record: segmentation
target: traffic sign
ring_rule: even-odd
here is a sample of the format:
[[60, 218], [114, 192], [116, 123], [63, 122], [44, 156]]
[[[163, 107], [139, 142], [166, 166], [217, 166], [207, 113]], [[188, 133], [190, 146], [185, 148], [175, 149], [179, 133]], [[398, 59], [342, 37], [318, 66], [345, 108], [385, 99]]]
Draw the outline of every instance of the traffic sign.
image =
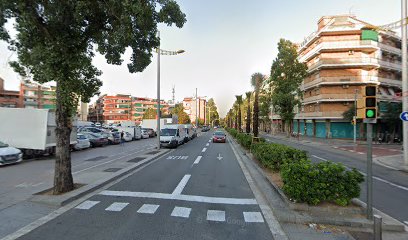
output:
[[400, 115], [400, 119], [404, 121], [408, 121], [408, 112], [402, 112]]

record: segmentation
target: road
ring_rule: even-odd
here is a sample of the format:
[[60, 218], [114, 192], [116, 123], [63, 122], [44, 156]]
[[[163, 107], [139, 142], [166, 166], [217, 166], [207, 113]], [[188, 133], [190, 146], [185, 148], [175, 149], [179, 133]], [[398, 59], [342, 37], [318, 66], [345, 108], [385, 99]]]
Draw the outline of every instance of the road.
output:
[[208, 132], [156, 160], [145, 167], [119, 182], [85, 200], [80, 204], [18, 239], [40, 239], [44, 240], [65, 239], [123, 239], [253, 239], [273, 239], [270, 229], [254, 195], [237, 161], [235, 154], [229, 144], [215, 143], [210, 142], [211, 132]]
[[[402, 222], [408, 221], [408, 211], [405, 211], [408, 200], [408, 174], [400, 171], [384, 167], [384, 166], [373, 164], [373, 175], [374, 179], [373, 184], [373, 206], [381, 211]], [[339, 162], [350, 168], [355, 168], [364, 174], [366, 173], [366, 155], [359, 154], [337, 150], [332, 147], [322, 144], [307, 145], [298, 143], [291, 141], [275, 138], [269, 135], [263, 135], [267, 140], [277, 143], [288, 145], [299, 149], [308, 151], [310, 157], [314, 162], [328, 161]], [[361, 186], [362, 191], [360, 197], [362, 201], [366, 202], [366, 185], [365, 181]]]
[[[10, 165], [0, 167], [0, 211], [9, 207], [19, 202], [26, 200], [33, 194], [45, 189], [45, 187], [52, 186], [54, 173], [54, 158], [45, 158], [34, 160], [24, 161], [20, 164]], [[93, 148], [81, 151], [72, 152], [72, 171], [74, 176], [82, 171], [91, 169], [102, 164], [111, 162], [123, 156], [130, 154], [135, 154], [155, 146], [155, 138], [125, 143], [124, 146], [116, 145], [112, 145], [103, 147]]]

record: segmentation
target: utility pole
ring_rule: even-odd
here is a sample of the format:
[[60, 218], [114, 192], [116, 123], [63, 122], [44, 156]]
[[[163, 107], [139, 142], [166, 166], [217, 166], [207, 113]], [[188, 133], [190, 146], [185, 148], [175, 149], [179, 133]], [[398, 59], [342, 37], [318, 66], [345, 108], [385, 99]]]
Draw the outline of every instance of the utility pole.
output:
[[356, 144], [356, 127], [357, 123], [356, 125], [357, 113], [357, 91], [359, 90], [355, 89], [354, 102], [354, 111], [355, 109], [353, 119], [354, 124], [353, 128], [354, 132], [353, 139], [354, 144]]
[[[402, 38], [402, 111], [408, 111], [408, 93], [407, 58], [407, 19], [407, 0], [401, 0], [401, 4], [402, 10], [401, 12], [402, 16], [401, 32]], [[403, 120], [403, 152], [404, 162], [405, 166], [408, 166], [408, 122]]]
[[196, 126], [198, 129], [198, 122], [199, 124], [198, 117], [198, 103], [197, 105], [198, 101], [198, 91], [196, 87], [196, 99], [195, 106], [196, 110], [195, 108], [196, 112]]
[[157, 149], [160, 149], [161, 144], [160, 143], [160, 57], [161, 53], [160, 44], [160, 33], [158, 30], [159, 45], [157, 49], [158, 50], [157, 53], [157, 126], [156, 130], [157, 136], [157, 140], [158, 144]]

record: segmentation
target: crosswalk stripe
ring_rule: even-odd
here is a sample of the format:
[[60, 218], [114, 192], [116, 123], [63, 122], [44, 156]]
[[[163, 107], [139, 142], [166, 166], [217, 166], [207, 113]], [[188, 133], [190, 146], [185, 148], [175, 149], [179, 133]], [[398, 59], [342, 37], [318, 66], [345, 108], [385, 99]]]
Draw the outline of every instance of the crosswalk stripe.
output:
[[171, 214], [171, 216], [178, 217], [188, 218], [190, 214], [191, 210], [191, 208], [179, 207], [176, 206], [173, 210]]
[[154, 214], [159, 207], [159, 205], [147, 204], [143, 204], [141, 208], [138, 208], [140, 209], [136, 212], [141, 213], [150, 214]]
[[99, 201], [92, 201], [88, 200], [75, 207], [77, 209], [81, 209], [86, 210], [91, 208], [97, 204], [101, 202]]
[[259, 212], [243, 212], [245, 222], [264, 222], [264, 220], [261, 213]]
[[207, 220], [209, 221], [213, 221], [224, 222], [225, 220], [225, 211], [215, 210], [208, 210], [207, 213]]
[[112, 203], [109, 207], [104, 210], [108, 211], [113, 211], [118, 212], [124, 209], [129, 203], [117, 202], [113, 202], [115, 203]]

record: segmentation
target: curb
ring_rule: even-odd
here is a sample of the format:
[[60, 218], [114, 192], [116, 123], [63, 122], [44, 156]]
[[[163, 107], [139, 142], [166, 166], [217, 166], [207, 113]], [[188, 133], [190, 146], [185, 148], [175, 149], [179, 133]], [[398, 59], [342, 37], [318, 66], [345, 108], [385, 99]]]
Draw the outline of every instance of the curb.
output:
[[[312, 222], [315, 223], [331, 225], [350, 227], [354, 227], [365, 228], [373, 229], [373, 221], [366, 219], [355, 219], [351, 218], [339, 219], [335, 219], [332, 217], [319, 217], [315, 216], [301, 217], [295, 217], [279, 216], [280, 220], [289, 223], [304, 224]], [[241, 152], [254, 162], [260, 170], [260, 172], [267, 181], [273, 188], [275, 191], [290, 209], [296, 211], [303, 211], [308, 212], [312, 214], [314, 213], [321, 214], [323, 213], [328, 214], [332, 213], [335, 214], [339, 214], [339, 212], [333, 211], [334, 209], [329, 207], [324, 209], [325, 210], [320, 210], [319, 207], [310, 206], [304, 203], [294, 203], [289, 200], [280, 188], [269, 179], [266, 175], [264, 171], [258, 164], [254, 159], [253, 155], [236, 142], [234, 138], [230, 137], [239, 147]], [[382, 230], [400, 232], [405, 232], [405, 225], [401, 223], [397, 220], [382, 212], [375, 208], [374, 209], [374, 213], [381, 215], [385, 219], [390, 219], [395, 223], [383, 223]], [[352, 203], [362, 208], [359, 210], [355, 209], [350, 212], [342, 212], [348, 214], [360, 214], [364, 212], [366, 204], [357, 198], [352, 199]]]
[[[408, 173], [408, 166], [404, 167], [405, 166], [400, 167], [396, 167], [387, 163], [383, 162], [380, 157], [379, 159], [378, 157], [373, 159], [375, 161], [373, 162], [381, 163], [379, 164], [384, 165], [390, 168], [395, 169], [398, 171], [399, 171], [403, 172]], [[399, 154], [397, 155], [392, 155], [386, 157], [399, 156]]]
[[[81, 187], [77, 189], [67, 193], [61, 195], [55, 196], [51, 195], [45, 196], [47, 195], [33, 195], [28, 201], [59, 207], [66, 205], [94, 191], [122, 177], [160, 157], [166, 154], [172, 150], [167, 149], [163, 149], [165, 150], [157, 154], [149, 157], [137, 163], [133, 166], [128, 167], [119, 171], [109, 178], [100, 180], [95, 182]], [[43, 190], [38, 193], [44, 192]]]

